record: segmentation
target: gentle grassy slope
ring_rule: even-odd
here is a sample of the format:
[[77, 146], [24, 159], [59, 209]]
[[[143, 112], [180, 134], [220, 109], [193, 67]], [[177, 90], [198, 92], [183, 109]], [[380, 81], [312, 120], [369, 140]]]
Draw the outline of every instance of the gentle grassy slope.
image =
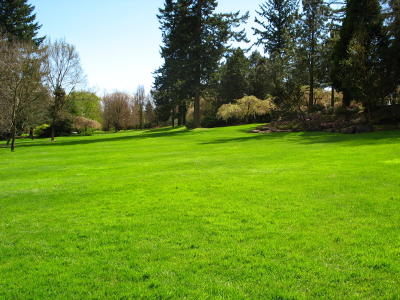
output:
[[0, 148], [0, 298], [50, 298], [177, 298], [214, 299], [233, 298], [242, 299], [269, 298], [280, 299], [303, 298], [399, 298], [400, 290], [400, 132], [387, 132], [357, 135], [345, 135], [321, 133], [301, 133], [261, 135], [246, 133], [251, 126], [187, 131], [183, 129], [165, 129], [87, 137], [59, 138], [57, 144], [50, 144], [47, 140], [19, 141], [15, 154]]

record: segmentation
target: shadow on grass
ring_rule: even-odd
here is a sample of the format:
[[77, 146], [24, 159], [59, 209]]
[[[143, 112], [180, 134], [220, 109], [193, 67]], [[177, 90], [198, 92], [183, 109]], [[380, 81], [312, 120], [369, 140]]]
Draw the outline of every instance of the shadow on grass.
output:
[[[262, 134], [260, 133], [250, 133], [248, 129], [238, 129], [238, 132], [246, 134], [239, 137], [231, 137], [212, 139], [199, 143], [202, 145], [206, 145], [255, 141], [259, 140], [268, 141], [275, 141], [280, 139], [283, 141], [289, 141], [293, 143], [308, 144], [339, 143], [350, 146], [365, 145], [388, 144], [400, 144], [400, 131], [387, 131], [359, 134], [344, 134], [320, 132], [308, 132], [290, 133], [286, 132]], [[54, 143], [49, 142], [20, 142], [16, 144], [18, 148], [42, 146], [58, 146], [91, 144], [105, 142], [112, 142], [147, 139], [152, 138], [181, 136], [193, 132], [192, 130], [181, 128], [174, 128], [168, 127], [166, 128], [152, 129], [133, 135], [116, 136], [113, 134], [100, 135], [86, 138], [72, 137], [67, 140], [58, 141]]]
[[39, 143], [35, 142], [18, 143], [17, 146], [19, 148], [29, 147], [46, 146], [56, 146], [77, 145], [81, 145], [98, 143], [105, 142], [113, 142], [146, 139], [151, 138], [166, 137], [179, 136], [191, 132], [191, 130], [185, 129], [177, 131], [176, 128], [162, 128], [158, 129], [154, 129], [145, 131], [141, 134], [131, 135], [117, 136], [113, 136], [113, 134], [100, 135], [97, 139], [95, 136], [84, 139], [77, 137], [72, 137], [68, 140], [57, 141], [53, 143], [49, 141], [44, 143], [42, 142]]
[[400, 144], [400, 131], [387, 131], [358, 134], [345, 134], [321, 132], [307, 132], [291, 133], [287, 132], [271, 133], [251, 133], [247, 131], [249, 135], [235, 138], [222, 138], [200, 143], [204, 145], [211, 144], [220, 144], [234, 142], [245, 142], [259, 140], [275, 140], [279, 139], [290, 140], [291, 142], [304, 144], [335, 143], [342, 143], [351, 146], [385, 144]]

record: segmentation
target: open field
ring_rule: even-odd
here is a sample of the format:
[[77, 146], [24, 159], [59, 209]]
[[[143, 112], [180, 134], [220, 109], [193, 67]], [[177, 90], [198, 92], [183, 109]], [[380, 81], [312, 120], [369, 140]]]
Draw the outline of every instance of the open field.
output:
[[400, 291], [400, 131], [353, 135], [318, 133], [281, 133], [262, 135], [246, 133], [253, 125], [226, 128], [187, 130], [180, 128], [79, 137], [59, 138], [55, 145], [46, 140], [19, 140], [15, 154], [0, 147], [0, 299], [19, 299], [158, 298], [225, 299], [372, 298], [399, 299]]

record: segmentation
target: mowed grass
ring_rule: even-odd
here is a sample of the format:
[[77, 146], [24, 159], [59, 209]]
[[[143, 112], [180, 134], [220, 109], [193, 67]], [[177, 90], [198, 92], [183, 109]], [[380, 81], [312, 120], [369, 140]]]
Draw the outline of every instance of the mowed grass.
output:
[[247, 132], [256, 125], [247, 125], [226, 128], [187, 130], [180, 128], [79, 137], [59, 138], [54, 145], [47, 140], [18, 141], [16, 153], [0, 148], [0, 299], [129, 299], [133, 298], [246, 299], [360, 298], [400, 299], [400, 131], [353, 135], [318, 133], [297, 133], [253, 134]]

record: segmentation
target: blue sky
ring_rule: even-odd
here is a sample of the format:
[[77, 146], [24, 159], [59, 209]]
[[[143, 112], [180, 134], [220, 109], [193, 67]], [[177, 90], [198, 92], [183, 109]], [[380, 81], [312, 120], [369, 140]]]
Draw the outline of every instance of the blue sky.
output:
[[[40, 33], [54, 39], [64, 38], [68, 42], [75, 45], [80, 55], [82, 66], [87, 77], [88, 86], [101, 96], [106, 92], [120, 90], [132, 93], [138, 85], [144, 85], [148, 92], [153, 82], [152, 72], [163, 63], [159, 53], [161, 38], [161, 34], [156, 16], [159, 7], [163, 5], [164, 0], [30, 0], [29, 2], [34, 5], [38, 22], [43, 25]], [[241, 10], [242, 12], [249, 11], [251, 16], [246, 27], [250, 33], [256, 11], [263, 0], [220, 0], [218, 10], [225, 12]]]

